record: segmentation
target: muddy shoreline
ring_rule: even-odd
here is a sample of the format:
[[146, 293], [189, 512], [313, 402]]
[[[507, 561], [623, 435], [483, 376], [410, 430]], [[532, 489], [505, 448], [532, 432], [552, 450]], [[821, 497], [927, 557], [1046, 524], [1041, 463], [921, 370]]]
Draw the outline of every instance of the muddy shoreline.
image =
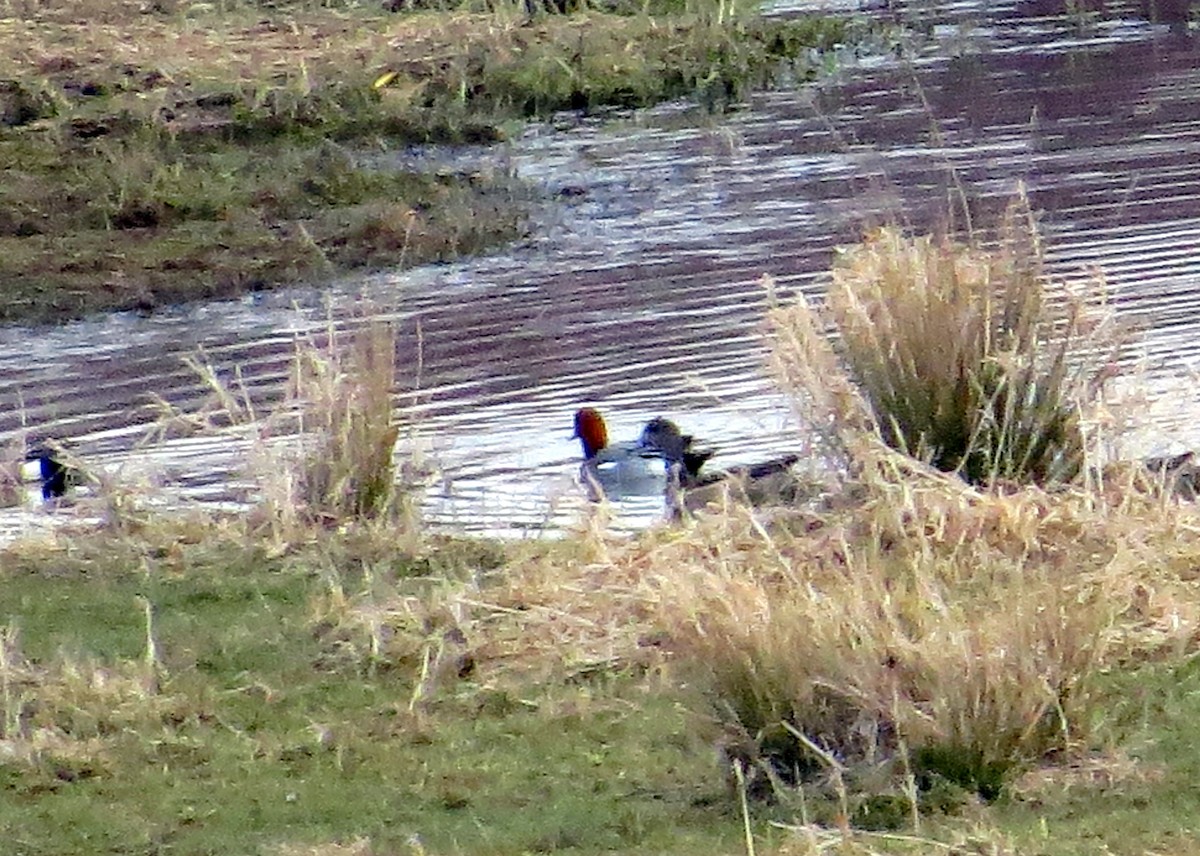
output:
[[720, 112], [755, 88], [814, 75], [814, 57], [846, 38], [843, 22], [817, 16], [771, 21], [747, 14], [731, 20], [718, 5], [527, 14], [522, 6], [389, 13], [378, 7], [315, 8], [305, 3], [254, 4], [147, 9], [116, 2], [70, 3], [0, 22], [0, 162], [6, 164], [0, 190], [0, 276], [7, 285], [0, 323], [56, 322], [110, 310], [150, 311], [160, 306], [237, 295], [284, 285], [327, 281], [345, 272], [391, 269], [476, 254], [522, 236], [531, 191], [509, 175], [377, 169], [379, 158], [417, 144], [487, 144], [502, 140], [520, 123], [559, 111], [640, 106], [682, 96]]

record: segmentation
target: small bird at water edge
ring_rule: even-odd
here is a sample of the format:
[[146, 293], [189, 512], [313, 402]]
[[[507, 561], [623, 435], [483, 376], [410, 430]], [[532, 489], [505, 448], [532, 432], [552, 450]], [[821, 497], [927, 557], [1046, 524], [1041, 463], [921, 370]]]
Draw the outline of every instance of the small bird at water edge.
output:
[[58, 449], [44, 446], [36, 449], [28, 455], [27, 460], [36, 460], [38, 463], [42, 497], [44, 501], [53, 501], [66, 496], [71, 487], [79, 485], [84, 481], [82, 473], [79, 469], [67, 462], [65, 453]]

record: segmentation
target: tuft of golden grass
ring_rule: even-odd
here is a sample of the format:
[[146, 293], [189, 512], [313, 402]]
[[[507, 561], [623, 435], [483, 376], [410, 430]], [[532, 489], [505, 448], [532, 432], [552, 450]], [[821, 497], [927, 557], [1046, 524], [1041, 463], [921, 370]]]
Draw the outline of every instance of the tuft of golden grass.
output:
[[402, 426], [395, 416], [392, 394], [396, 383], [396, 332], [388, 322], [372, 318], [343, 333], [330, 321], [321, 337], [298, 337], [284, 400], [268, 413], [255, 404], [236, 369], [229, 381], [202, 356], [186, 361], [210, 391], [207, 400], [192, 412], [183, 413], [160, 399], [156, 404], [160, 417], [150, 439], [235, 427], [250, 437], [250, 468], [262, 487], [261, 501], [253, 516], [280, 544], [309, 537], [313, 528], [346, 522], [400, 524], [403, 531], [414, 532], [417, 524], [415, 495], [430, 472], [413, 437], [406, 455], [397, 463], [396, 450]]
[[834, 267], [830, 291], [815, 320], [804, 317], [814, 310], [804, 304], [774, 311], [776, 329], [797, 328], [791, 339], [811, 337], [805, 326], [836, 331], [839, 354], [865, 400], [886, 444], [978, 485], [1006, 481], [1048, 484], [1069, 482], [1078, 476], [1084, 464], [1085, 439], [1081, 421], [1110, 375], [1124, 337], [1109, 306], [1104, 281], [1098, 275], [1081, 284], [1050, 283], [1044, 274], [1042, 250], [1033, 219], [1023, 195], [1010, 209], [995, 247], [956, 243], [946, 238], [908, 238], [895, 228], [880, 229], [859, 246], [843, 252]]
[[331, 326], [326, 350], [301, 346], [295, 362], [290, 397], [300, 405], [300, 431], [315, 438], [315, 442], [304, 455], [296, 492], [308, 515], [313, 518], [373, 520], [389, 510], [395, 495], [393, 453], [400, 429], [393, 416], [392, 392], [395, 381], [395, 333], [387, 323], [374, 321], [356, 331], [347, 353], [339, 352], [337, 337]]
[[1094, 688], [1103, 670], [1130, 660], [1179, 656], [1196, 648], [1200, 611], [1187, 604], [1197, 589], [1193, 568], [1200, 559], [1200, 519], [1191, 507], [1165, 506], [1156, 495], [1109, 506], [1084, 491], [1049, 494], [1033, 486], [1011, 494], [982, 493], [944, 475], [885, 460], [863, 469], [855, 501], [838, 510], [776, 518], [768, 527], [751, 509], [733, 508], [720, 515], [702, 516], [685, 535], [638, 546], [616, 560], [616, 566], [640, 571], [643, 606], [688, 674], [709, 692], [715, 715], [726, 725], [726, 762], [770, 768], [775, 775], [837, 773], [851, 790], [871, 787], [869, 771], [884, 767], [890, 788], [914, 774], [954, 775], [958, 783], [991, 797], [1026, 764], [1087, 745], [1105, 704]]
[[440, 692], [475, 671], [475, 654], [471, 646], [479, 644], [478, 622], [473, 621], [468, 603], [478, 603], [478, 587], [471, 581], [460, 582], [444, 579], [423, 580], [424, 585], [397, 585], [389, 568], [363, 563], [361, 580], [351, 589], [345, 575], [332, 570], [326, 573], [326, 592], [312, 604], [316, 624], [331, 652], [330, 657], [373, 676], [381, 671], [401, 669], [416, 676], [408, 700], [408, 712], [416, 716], [423, 712], [424, 706]]
[[[1032, 564], [976, 539], [963, 540], [958, 548], [941, 543], [934, 523], [987, 525], [961, 507], [928, 517], [902, 542], [871, 516], [877, 498], [864, 507], [866, 532], [830, 531], [816, 543], [774, 532], [765, 539], [744, 513], [713, 521], [698, 553], [691, 546], [670, 562], [671, 572], [650, 577], [665, 626], [689, 662], [700, 665], [726, 719], [759, 742], [759, 750], [773, 762], [811, 767], [815, 760], [788, 732], [793, 728], [845, 766], [895, 760], [903, 743], [912, 751], [944, 747], [960, 750], [984, 767], [1009, 765], [1065, 747], [1086, 735], [1090, 682], [1105, 658], [1119, 601], [1102, 567], [1085, 574], [1066, 560]], [[923, 499], [914, 495], [898, 499], [912, 507]]]

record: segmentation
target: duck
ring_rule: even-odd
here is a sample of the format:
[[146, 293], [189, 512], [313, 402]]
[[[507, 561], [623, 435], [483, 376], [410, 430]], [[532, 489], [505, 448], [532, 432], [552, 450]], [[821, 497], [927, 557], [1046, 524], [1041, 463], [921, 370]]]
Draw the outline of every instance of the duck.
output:
[[594, 407], [585, 407], [575, 411], [573, 438], [580, 441], [584, 458], [581, 468], [581, 477], [588, 489], [592, 499], [619, 499], [626, 496], [650, 496], [663, 493], [666, 487], [667, 471], [662, 453], [639, 442], [609, 442], [607, 425], [601, 413]]
[[702, 474], [700, 469], [715, 453], [715, 449], [696, 449], [694, 436], [683, 433], [673, 421], [661, 416], [648, 421], [641, 432], [638, 443], [643, 448], [659, 452], [668, 466], [673, 464], [678, 466], [680, 483], [686, 486], [698, 486], [699, 482], [706, 479], [720, 479], [719, 475], [710, 473]]
[[722, 499], [729, 492], [752, 505], [779, 505], [792, 504], [811, 493], [811, 488], [792, 469], [802, 458], [795, 453], [752, 464], [735, 466], [721, 471], [704, 471], [703, 466], [715, 453], [715, 449], [697, 449], [694, 436], [684, 433], [674, 421], [660, 416], [647, 422], [640, 436], [639, 445], [662, 455], [667, 467], [667, 504], [672, 516], [681, 517], [687, 511], [696, 511]]
[[27, 459], [37, 461], [43, 501], [51, 502], [66, 496], [71, 487], [80, 484], [83, 480], [81, 471], [67, 462], [62, 452], [50, 447], [41, 447], [34, 450]]
[[1200, 498], [1200, 460], [1194, 451], [1189, 450], [1181, 454], [1170, 456], [1160, 456], [1143, 459], [1143, 464], [1147, 472], [1158, 481], [1160, 485], [1166, 488], [1168, 493], [1184, 501], [1193, 502]]

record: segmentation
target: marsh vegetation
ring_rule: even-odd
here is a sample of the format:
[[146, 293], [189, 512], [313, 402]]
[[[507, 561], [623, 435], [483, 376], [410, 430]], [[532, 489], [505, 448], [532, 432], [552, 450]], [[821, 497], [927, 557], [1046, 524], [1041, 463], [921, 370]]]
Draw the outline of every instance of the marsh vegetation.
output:
[[[1095, 466], [1107, 347], [1128, 338], [1091, 284], [1022, 279], [1041, 262], [1035, 233], [1023, 228], [982, 241], [876, 233], [845, 257], [827, 303], [779, 301], [766, 320], [778, 382], [820, 435], [826, 490], [798, 505], [751, 509], [732, 501], [633, 538], [615, 538], [589, 523], [557, 543], [448, 539], [425, 531], [404, 498], [419, 487], [402, 425], [380, 401], [391, 332], [364, 326], [361, 342], [300, 348], [295, 393], [280, 413], [312, 434], [287, 457], [264, 457], [262, 506], [235, 517], [148, 514], [132, 496], [111, 504], [106, 524], [16, 543], [0, 554], [3, 643], [0, 652], [1, 825], [23, 853], [292, 853], [325, 854], [596, 852], [725, 853], [986, 853], [1197, 852], [1179, 824], [1192, 811], [1197, 674], [1192, 664], [1200, 625], [1200, 526], [1165, 474], [1134, 466]], [[935, 373], [903, 397], [908, 366], [876, 363], [878, 354], [918, 353], [921, 340], [959, 354], [958, 373]], [[891, 285], [928, 301], [922, 313], [882, 292], [872, 269], [888, 269]], [[886, 337], [865, 350], [853, 331], [852, 305]], [[1045, 446], [1042, 462], [1082, 455], [1080, 467], [1008, 466]], [[893, 430], [932, 401], [941, 409], [913, 433]], [[868, 380], [894, 368], [890, 397], [871, 394]], [[238, 399], [214, 390], [214, 405], [230, 420]], [[1026, 442], [1072, 414], [1045, 444]]]
[[290, 282], [327, 280], [341, 271], [429, 262], [492, 248], [521, 235], [531, 192], [504, 171], [407, 170], [389, 163], [389, 153], [415, 143], [490, 144], [501, 140], [524, 121], [560, 111], [646, 105], [684, 96], [717, 111], [733, 104], [753, 87], [811, 77], [819, 54], [846, 37], [843, 23], [820, 17], [771, 22], [724, 2], [627, 4], [531, 14], [516, 2], [391, 10], [377, 3], [109, 3], [8, 3], [0, 21], [0, 271], [7, 288], [0, 321], [56, 320], [105, 309], [149, 309], [165, 303], [234, 295]]

